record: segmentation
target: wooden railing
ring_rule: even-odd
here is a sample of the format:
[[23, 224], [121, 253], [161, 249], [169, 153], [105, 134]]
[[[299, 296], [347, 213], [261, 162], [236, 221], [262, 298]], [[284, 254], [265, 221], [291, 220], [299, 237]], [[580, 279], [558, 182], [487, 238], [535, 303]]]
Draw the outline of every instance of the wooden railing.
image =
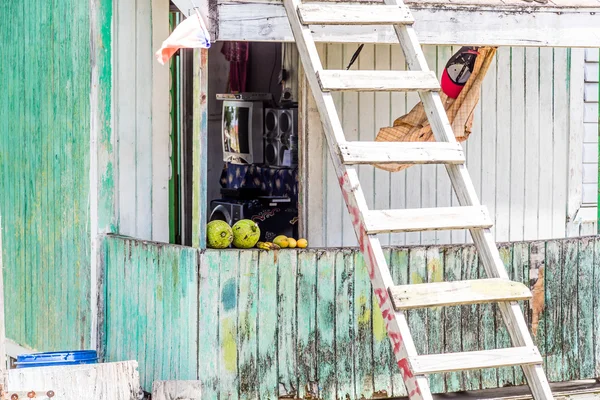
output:
[[[108, 360], [137, 359], [146, 390], [154, 379], [200, 379], [204, 382], [203, 398], [229, 397], [234, 398], [273, 398], [296, 390], [300, 397], [308, 390], [319, 390], [323, 399], [371, 397], [375, 393], [399, 396], [406, 395], [398, 370], [394, 363], [382, 320], [375, 304], [362, 258], [356, 249], [339, 249], [267, 252], [230, 250], [198, 252], [189, 248], [141, 242], [109, 236], [105, 241], [106, 293], [106, 354]], [[513, 279], [529, 283], [533, 289], [535, 299], [524, 304], [526, 316], [545, 361], [545, 368], [551, 381], [566, 381], [600, 376], [600, 296], [600, 238], [592, 237], [541, 242], [513, 243], [500, 246], [501, 255]], [[477, 305], [412, 311], [408, 316], [419, 352], [423, 354], [510, 346], [507, 330], [497, 328], [500, 316], [494, 305]], [[433, 247], [387, 249], [394, 278], [399, 284], [476, 278], [483, 273], [472, 246]], [[434, 392], [450, 392], [524, 384], [523, 374], [516, 367], [430, 376]]]

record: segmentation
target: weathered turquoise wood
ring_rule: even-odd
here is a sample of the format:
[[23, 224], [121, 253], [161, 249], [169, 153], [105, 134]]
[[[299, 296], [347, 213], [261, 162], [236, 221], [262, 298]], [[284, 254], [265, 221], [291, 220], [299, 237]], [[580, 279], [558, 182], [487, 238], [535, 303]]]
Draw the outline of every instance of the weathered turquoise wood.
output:
[[303, 251], [298, 254], [297, 303], [297, 320], [298, 332], [296, 349], [299, 384], [298, 388], [300, 398], [306, 394], [306, 386], [311, 382], [316, 382], [317, 378], [316, 335], [317, 331], [316, 322], [316, 296], [317, 260], [315, 252], [311, 251]]
[[[373, 373], [374, 391], [380, 395], [385, 395], [390, 396], [392, 392], [392, 373], [397, 367], [392, 368], [392, 360], [394, 357], [389, 344], [389, 340], [385, 326], [385, 323], [380, 310], [378, 300], [373, 294], [371, 307], [373, 311]], [[391, 254], [389, 249], [383, 251], [389, 266]]]
[[296, 390], [298, 385], [297, 374], [297, 367], [295, 353], [295, 349], [297, 329], [296, 313], [290, 311], [296, 309], [296, 287], [297, 265], [297, 252], [293, 251], [286, 251], [278, 253], [278, 307], [277, 311], [278, 319], [278, 366], [279, 376], [278, 383], [284, 385], [284, 391], [278, 394], [283, 395], [289, 394]]
[[[445, 346], [444, 353], [454, 353], [462, 351], [462, 338], [461, 333], [462, 313], [461, 315], [462, 307], [446, 307], [444, 310], [444, 325], [443, 329]], [[444, 281], [454, 281], [461, 280], [462, 254], [462, 249], [459, 247], [450, 247], [445, 250], [444, 263]], [[454, 392], [464, 390], [464, 385], [461, 372], [445, 373], [446, 392]]]
[[[408, 284], [409, 274], [408, 263], [409, 252], [405, 249], [393, 249], [390, 259], [390, 269], [394, 282], [399, 285]], [[392, 373], [392, 378], [393, 396], [398, 397], [403, 397], [407, 396], [407, 392], [394, 356], [390, 361], [390, 369]]]
[[[104, 243], [106, 269], [106, 328], [108, 361], [132, 357], [140, 360], [140, 371], [146, 386], [153, 377], [164, 376], [176, 379], [192, 379], [197, 375], [204, 385], [203, 398], [277, 398], [277, 391], [283, 395], [297, 389], [301, 398], [309, 391], [319, 390], [324, 399], [372, 397], [376, 390], [386, 390], [388, 395], [401, 396], [406, 393], [394, 362], [387, 358], [385, 341], [378, 341], [379, 323], [362, 258], [356, 249], [258, 251], [254, 250], [210, 250], [200, 254], [193, 249], [110, 237]], [[520, 243], [502, 246], [501, 253], [511, 275], [516, 280], [531, 281], [534, 291], [534, 302], [524, 304], [531, 314], [526, 317], [535, 330], [539, 348], [556, 375], [566, 376], [566, 366], [582, 361], [568, 376], [580, 377], [592, 363], [598, 364], [598, 315], [580, 299], [591, 296], [593, 308], [598, 306], [599, 288], [595, 278], [587, 284], [581, 283], [582, 264], [596, 277], [598, 269], [600, 245], [595, 238], [544, 242]], [[420, 353], [476, 350], [480, 344], [492, 347], [506, 342], [506, 335], [498, 330], [495, 311], [475, 305], [444, 308], [439, 316], [436, 309], [411, 311], [408, 316]], [[440, 280], [473, 279], [484, 276], [472, 246], [432, 247], [387, 250], [393, 278], [397, 284]], [[471, 390], [523, 379], [513, 368], [482, 377], [481, 370], [446, 375], [437, 390]], [[561, 312], [564, 301], [563, 276], [561, 272], [565, 267], [575, 270], [577, 319], [577, 354], [563, 344], [566, 319]], [[226, 369], [227, 354], [232, 354], [235, 371]], [[565, 264], [566, 255], [579, 252], [571, 266]], [[559, 334], [559, 347], [549, 342], [547, 337]], [[234, 327], [224, 324], [233, 311]], [[181, 285], [196, 276], [197, 285]], [[594, 354], [584, 355], [582, 341]], [[235, 302], [228, 301], [227, 293], [236, 293]], [[143, 341], [140, 332], [153, 331]], [[197, 290], [191, 296], [184, 288]], [[172, 326], [178, 326], [177, 335], [173, 335]], [[596, 318], [592, 325], [583, 321]], [[188, 356], [196, 350], [197, 358]]]
[[[257, 329], [259, 337], [258, 344], [258, 371], [259, 393], [259, 398], [276, 398], [278, 394], [277, 351], [277, 275], [278, 263], [277, 265], [278, 252], [261, 252], [259, 255], [259, 262], [258, 267], [259, 275], [258, 298], [258, 313], [259, 323]], [[235, 250], [230, 253], [236, 253]]]
[[[480, 320], [479, 325], [479, 350], [485, 350], [496, 348], [496, 339], [495, 314], [496, 304], [481, 304], [479, 307], [479, 316]], [[497, 387], [498, 383], [498, 375], [496, 369], [485, 369], [481, 371], [481, 388], [484, 389]], [[487, 278], [487, 276], [480, 259], [478, 264], [479, 278]]]
[[363, 394], [366, 398], [370, 394], [374, 392], [373, 381], [373, 370], [372, 347], [373, 334], [372, 327], [372, 316], [373, 312], [372, 305], [372, 288], [364, 259], [360, 253], [355, 253], [354, 261], [355, 265], [354, 287], [355, 291], [354, 296], [354, 314], [356, 338], [354, 346], [355, 352], [355, 376], [356, 374], [355, 389], [356, 397], [360, 398]]
[[544, 316], [545, 330], [544, 328], [545, 338], [546, 370], [549, 381], [562, 381], [565, 375], [563, 359], [563, 338], [561, 300], [563, 289], [561, 285], [562, 271], [565, 266], [565, 257], [564, 253], [563, 242], [556, 241], [546, 242], [545, 273], [545, 308], [547, 311]]
[[598, 312], [590, 312], [587, 310], [594, 310], [594, 293], [593, 289], [594, 285], [594, 240], [590, 238], [584, 238], [579, 241], [578, 257], [577, 300], [576, 308], [577, 312], [577, 322], [579, 362], [579, 371], [575, 371], [576, 375], [578, 379], [595, 377], [595, 358], [593, 340], [593, 330], [594, 316]]
[[[238, 359], [240, 378], [240, 399], [254, 399], [258, 397], [258, 355], [257, 351], [258, 347], [258, 337], [257, 333], [258, 325], [258, 293], [256, 289], [258, 286], [258, 252], [254, 251], [246, 250], [240, 253], [239, 268], [239, 289], [238, 312], [238, 337], [237, 341], [239, 350]], [[294, 304], [288, 307], [294, 309]], [[293, 292], [295, 295], [295, 287]]]
[[322, 398], [333, 398], [336, 396], [335, 373], [336, 366], [335, 359], [335, 349], [334, 345], [335, 337], [335, 321], [336, 317], [335, 302], [335, 252], [320, 252], [317, 256], [318, 258], [317, 285], [317, 317], [316, 321], [317, 331], [317, 365], [319, 389], [319, 396]]
[[354, 352], [354, 316], [353, 312], [354, 308], [354, 255], [352, 251], [348, 250], [336, 251], [335, 283], [336, 311], [335, 337], [337, 398], [344, 399], [348, 396], [353, 399], [355, 395]]
[[[428, 354], [440, 354], [444, 352], [443, 307], [427, 308], [427, 322]], [[444, 278], [444, 264], [443, 253], [441, 253], [440, 248], [435, 247], [427, 248], [426, 255], [427, 282], [442, 282]], [[434, 392], [445, 392], [445, 380], [443, 374], [434, 374], [429, 377], [431, 390]]]
[[148, 391], [154, 379], [196, 379], [197, 357], [198, 352], [197, 345], [198, 254], [195, 249], [142, 242], [116, 237], [107, 237], [104, 244], [105, 251], [104, 262], [106, 273], [105, 287], [108, 310], [104, 328], [107, 361], [135, 359], [140, 363], [140, 373], [143, 387]]
[[577, 301], [578, 297], [578, 258], [579, 240], [569, 240], [564, 243], [565, 262], [562, 271], [562, 278], [561, 282], [562, 290], [561, 323], [557, 325], [562, 327], [563, 333], [563, 339], [562, 366], [564, 371], [563, 380], [574, 380], [579, 375], [579, 371], [581, 359], [579, 355], [578, 327], [577, 312], [578, 305]]
[[202, 393], [203, 399], [217, 399], [220, 388], [219, 369], [220, 360], [218, 351], [219, 347], [219, 301], [220, 295], [219, 291], [214, 289], [218, 286], [220, 276], [219, 275], [220, 264], [222, 252], [208, 250], [200, 256], [199, 293], [199, 299], [198, 304], [199, 309], [198, 332], [199, 341], [198, 346], [198, 376], [203, 384], [203, 389]]
[[[498, 307], [495, 304], [496, 332], [496, 343], [495, 348], [506, 348], [512, 346], [508, 332], [503, 322], [502, 316]], [[512, 367], [497, 368], [498, 384], [500, 387], [514, 385], [514, 368]], [[501, 259], [504, 264], [509, 276], [513, 276], [513, 266], [511, 250], [511, 246], [506, 244], [499, 245], [499, 251]]]
[[[462, 321], [461, 326], [461, 332], [463, 347], [463, 351], [474, 351], [479, 350], [479, 317], [480, 305], [475, 304], [470, 306], [461, 306]], [[467, 247], [462, 250], [462, 280], [473, 280], [479, 277], [478, 257], [474, 247]], [[477, 390], [481, 388], [481, 371], [477, 370], [463, 372], [465, 390]]]
[[[423, 309], [419, 309], [417, 310], [410, 310], [407, 315], [408, 321], [418, 354], [428, 354], [427, 325], [427, 310]], [[427, 282], [426, 249], [421, 247], [409, 249], [409, 263], [408, 267], [409, 273], [409, 284], [418, 284]]]
[[90, 346], [91, 311], [90, 290], [90, 239], [89, 179], [91, 59], [90, 44], [90, 4], [67, 0], [52, 3], [26, 0], [17, 2], [1, 2], [0, 12], [4, 17], [0, 23], [0, 41], [3, 47], [3, 57], [0, 66], [0, 189], [0, 212], [4, 219], [4, 283], [11, 293], [6, 299], [7, 336], [18, 343], [40, 350], [78, 349]]
[[238, 349], [238, 343], [237, 339], [238, 333], [237, 317], [238, 305], [238, 265], [240, 252], [235, 251], [233, 252], [224, 252], [221, 257], [220, 264], [219, 293], [219, 340], [220, 344], [219, 349], [219, 372], [220, 384], [219, 395], [229, 399], [237, 399], [239, 394]]
[[[515, 243], [512, 247], [512, 274], [511, 276], [514, 281], [521, 282], [529, 286], [529, 243]], [[521, 385], [525, 384], [525, 378], [521, 367], [514, 367], [515, 385]], [[521, 309], [523, 310], [524, 316], [528, 326], [531, 327], [531, 324], [529, 310], [529, 302], [519, 302]]]

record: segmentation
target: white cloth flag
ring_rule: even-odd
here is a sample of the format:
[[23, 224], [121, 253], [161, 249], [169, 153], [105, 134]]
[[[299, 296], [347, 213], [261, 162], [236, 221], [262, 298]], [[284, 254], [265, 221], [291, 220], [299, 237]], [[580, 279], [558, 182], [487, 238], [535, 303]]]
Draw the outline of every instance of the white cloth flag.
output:
[[210, 36], [205, 24], [200, 14], [192, 15], [179, 24], [172, 33], [163, 43], [161, 48], [156, 53], [156, 57], [159, 63], [163, 65], [181, 48], [211, 48]]

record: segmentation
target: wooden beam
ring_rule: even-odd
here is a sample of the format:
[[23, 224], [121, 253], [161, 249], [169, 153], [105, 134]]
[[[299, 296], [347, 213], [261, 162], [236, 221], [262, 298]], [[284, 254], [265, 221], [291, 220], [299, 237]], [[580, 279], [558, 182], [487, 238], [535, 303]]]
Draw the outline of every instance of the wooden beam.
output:
[[[422, 44], [461, 45], [525, 46], [534, 47], [600, 47], [600, 4], [596, 7], [536, 7], [525, 5], [488, 6], [427, 4], [411, 7], [416, 22], [415, 29]], [[210, 20], [218, 26], [212, 26], [217, 40], [228, 41], [269, 41], [292, 42], [293, 38], [283, 5], [277, 1], [267, 2], [234, 2], [230, 1], [218, 1], [216, 9], [211, 10]], [[397, 43], [397, 38], [392, 27], [344, 26], [313, 26], [316, 42], [368, 43]]]

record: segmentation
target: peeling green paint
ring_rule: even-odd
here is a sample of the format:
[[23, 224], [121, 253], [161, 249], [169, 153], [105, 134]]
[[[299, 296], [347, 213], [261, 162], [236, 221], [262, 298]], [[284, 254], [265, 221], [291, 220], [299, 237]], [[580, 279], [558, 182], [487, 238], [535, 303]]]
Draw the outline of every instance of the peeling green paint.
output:
[[7, 336], [20, 344], [40, 350], [78, 349], [88, 347], [90, 342], [90, 211], [89, 206], [90, 90], [91, 74], [90, 57], [90, 17], [89, 2], [62, 0], [51, 2], [24, 0], [0, 2], [0, 15], [11, 17], [0, 20], [0, 42], [2, 46], [2, 60], [0, 67], [0, 212], [3, 216], [4, 230], [4, 282], [11, 295], [6, 297]]

